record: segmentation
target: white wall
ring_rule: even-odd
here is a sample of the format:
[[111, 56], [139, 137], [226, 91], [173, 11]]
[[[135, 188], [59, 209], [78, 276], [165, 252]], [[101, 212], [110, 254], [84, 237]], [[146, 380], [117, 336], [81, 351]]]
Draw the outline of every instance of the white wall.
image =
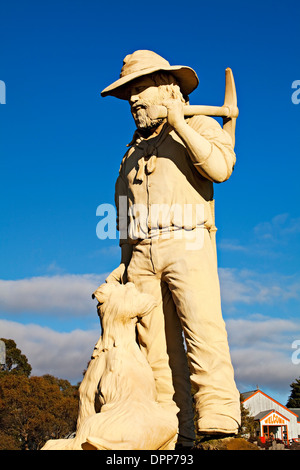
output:
[[288, 428], [288, 433], [289, 439], [294, 439], [298, 438], [299, 430], [299, 424], [297, 424], [297, 417], [286, 408], [273, 400], [262, 393], [258, 392], [249, 398], [243, 403], [244, 407], [248, 409], [251, 416], [254, 416], [261, 412], [274, 409], [290, 420]]

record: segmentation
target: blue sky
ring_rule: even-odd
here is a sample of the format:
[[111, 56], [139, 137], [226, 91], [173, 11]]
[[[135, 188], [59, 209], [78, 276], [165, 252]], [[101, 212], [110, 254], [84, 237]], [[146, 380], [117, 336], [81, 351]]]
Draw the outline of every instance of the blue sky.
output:
[[300, 283], [300, 262], [299, 243], [300, 227], [299, 190], [300, 106], [292, 102], [293, 82], [300, 79], [300, 66], [297, 49], [299, 43], [300, 5], [298, 1], [209, 2], [191, 1], [187, 4], [177, 1], [149, 6], [134, 1], [107, 3], [94, 0], [34, 1], [12, 1], [1, 4], [0, 59], [0, 79], [6, 83], [6, 105], [0, 105], [0, 198], [1, 214], [0, 237], [0, 336], [13, 338], [28, 358], [35, 374], [52, 373], [75, 382], [80, 379], [99, 334], [99, 323], [90, 294], [119, 263], [118, 240], [98, 240], [96, 208], [103, 203], [114, 204], [114, 185], [121, 159], [134, 131], [134, 124], [127, 103], [111, 97], [101, 98], [99, 92], [118, 77], [124, 56], [138, 49], [151, 49], [164, 57], [173, 65], [189, 65], [198, 73], [200, 85], [190, 96], [191, 104], [222, 104], [224, 97], [224, 73], [226, 66], [232, 68], [236, 82], [240, 115], [237, 122], [236, 139], [237, 164], [233, 175], [227, 182], [215, 187], [219, 269], [223, 300], [223, 312], [227, 325], [237, 383], [241, 392], [258, 387], [285, 403], [289, 394], [289, 384], [300, 375], [300, 366], [292, 361], [293, 343], [300, 339], [299, 305]]

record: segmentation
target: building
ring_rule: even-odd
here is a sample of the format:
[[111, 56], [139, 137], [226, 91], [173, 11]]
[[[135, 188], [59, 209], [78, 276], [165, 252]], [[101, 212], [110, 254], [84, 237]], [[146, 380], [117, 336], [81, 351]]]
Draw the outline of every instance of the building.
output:
[[258, 435], [262, 440], [272, 438], [279, 439], [288, 443], [293, 440], [298, 440], [300, 437], [300, 409], [290, 409], [281, 404], [260, 390], [256, 390], [242, 393], [242, 402], [245, 408], [248, 409], [250, 415], [257, 421], [258, 427]]
[[300, 408], [289, 408], [290, 410], [291, 411], [297, 414], [298, 418], [297, 422], [298, 432], [298, 437], [300, 441]]

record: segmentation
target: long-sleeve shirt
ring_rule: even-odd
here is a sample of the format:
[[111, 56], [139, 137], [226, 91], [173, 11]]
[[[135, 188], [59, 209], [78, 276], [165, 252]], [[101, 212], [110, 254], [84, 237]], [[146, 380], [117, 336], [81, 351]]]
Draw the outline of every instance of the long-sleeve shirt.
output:
[[213, 183], [219, 183], [228, 179], [233, 171], [236, 159], [231, 138], [215, 119], [204, 116], [194, 116], [187, 121], [190, 126], [211, 144], [211, 152], [201, 161], [196, 161], [175, 131], [166, 123], [158, 135], [144, 140], [137, 131], [122, 161], [115, 189], [115, 201], [117, 209], [117, 227], [120, 232], [120, 243], [135, 243], [138, 239], [150, 238], [164, 231], [183, 228], [189, 230], [202, 225], [210, 230], [214, 225], [214, 217], [212, 213], [213, 189]]

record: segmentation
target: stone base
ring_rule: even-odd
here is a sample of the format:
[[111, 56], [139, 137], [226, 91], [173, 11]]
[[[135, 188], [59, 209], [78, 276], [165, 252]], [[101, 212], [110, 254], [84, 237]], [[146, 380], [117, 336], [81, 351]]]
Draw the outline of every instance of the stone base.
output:
[[234, 437], [226, 437], [221, 439], [215, 438], [217, 439], [212, 439], [201, 442], [196, 442], [194, 449], [197, 450], [260, 450], [259, 447], [242, 438]]

